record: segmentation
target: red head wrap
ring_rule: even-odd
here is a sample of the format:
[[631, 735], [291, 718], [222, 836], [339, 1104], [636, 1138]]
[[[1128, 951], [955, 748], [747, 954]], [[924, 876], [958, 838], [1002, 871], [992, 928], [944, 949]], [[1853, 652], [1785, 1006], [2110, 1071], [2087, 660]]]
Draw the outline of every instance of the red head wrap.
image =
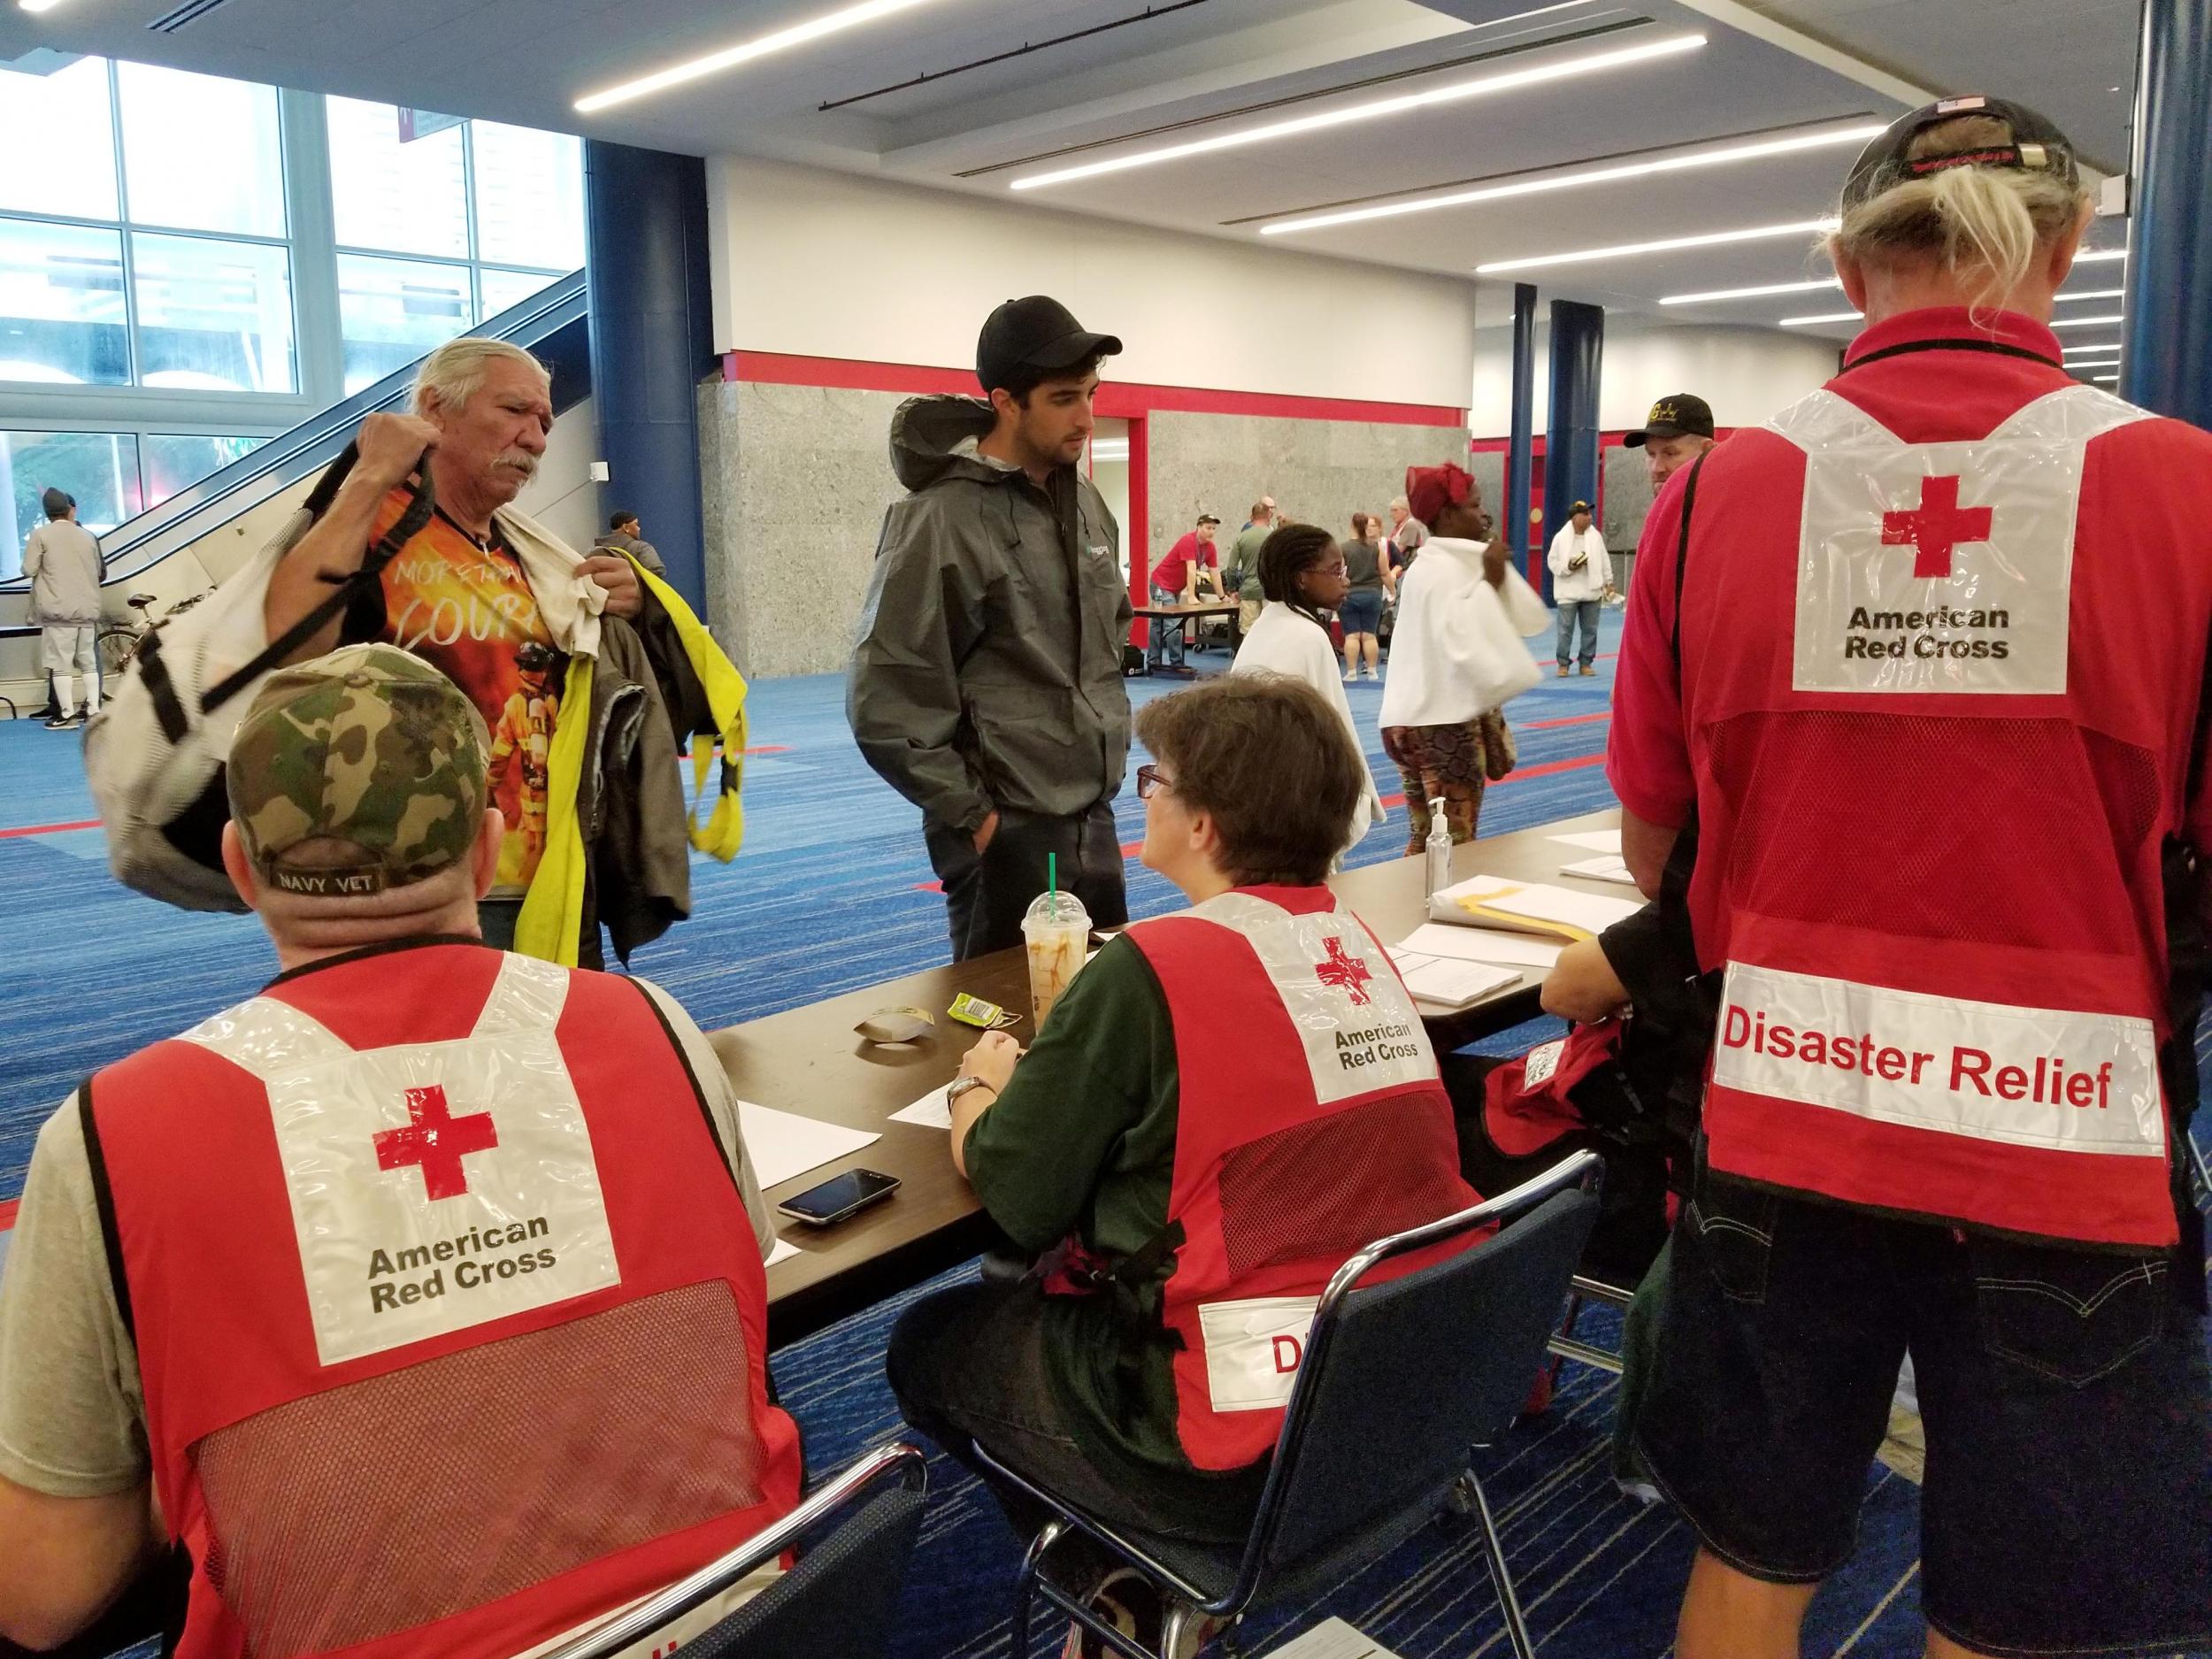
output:
[[1409, 512], [1425, 526], [1432, 526], [1435, 518], [1448, 506], [1466, 502], [1474, 489], [1474, 480], [1470, 473], [1455, 464], [1408, 468], [1405, 489]]

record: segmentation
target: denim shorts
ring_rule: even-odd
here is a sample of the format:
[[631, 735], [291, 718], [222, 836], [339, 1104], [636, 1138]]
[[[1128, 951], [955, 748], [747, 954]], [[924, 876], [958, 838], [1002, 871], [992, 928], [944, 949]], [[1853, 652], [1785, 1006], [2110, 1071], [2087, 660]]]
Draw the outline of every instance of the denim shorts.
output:
[[2183, 1301], [2168, 1253], [2117, 1252], [2002, 1239], [1793, 1197], [1709, 1171], [1701, 1154], [1693, 1196], [1678, 1219], [1652, 1373], [1634, 1434], [1651, 1474], [1717, 1556], [1752, 1577], [1780, 1584], [1819, 1581], [1852, 1555], [1870, 1466], [1884, 1435], [1901, 1359], [1909, 1352], [1928, 1444], [1922, 1510], [1922, 1610], [1931, 1626], [1968, 1647], [1998, 1655], [2160, 1653], [2212, 1646], [2212, 1385], [2202, 1319]]
[[1356, 589], [1348, 592], [1338, 608], [1339, 619], [1347, 636], [1356, 634], [1375, 634], [1379, 630], [1383, 607], [1383, 593], [1378, 589]]

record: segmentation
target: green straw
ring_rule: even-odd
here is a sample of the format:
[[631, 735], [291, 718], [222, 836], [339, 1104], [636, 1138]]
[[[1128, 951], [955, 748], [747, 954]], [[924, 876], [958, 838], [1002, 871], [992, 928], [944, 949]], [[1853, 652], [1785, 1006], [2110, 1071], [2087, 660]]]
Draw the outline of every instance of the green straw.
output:
[[1056, 895], [1056, 853], [1048, 853], [1048, 892]]

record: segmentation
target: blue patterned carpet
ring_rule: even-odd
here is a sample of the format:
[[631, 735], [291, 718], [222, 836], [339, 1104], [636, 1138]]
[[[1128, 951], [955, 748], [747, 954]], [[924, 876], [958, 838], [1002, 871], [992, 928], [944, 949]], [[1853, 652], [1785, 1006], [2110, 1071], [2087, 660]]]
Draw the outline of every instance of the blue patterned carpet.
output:
[[[753, 690], [746, 851], [732, 866], [696, 865], [694, 920], [641, 954], [634, 966], [672, 990], [710, 1029], [795, 1005], [941, 961], [945, 936], [914, 813], [861, 765], [843, 724], [839, 681], [813, 678], [763, 683]], [[18, 1194], [37, 1123], [85, 1072], [257, 989], [274, 965], [252, 919], [185, 915], [120, 890], [107, 875], [97, 830], [43, 829], [93, 818], [73, 740], [24, 721], [0, 724], [0, 910], [8, 943], [0, 965], [0, 1204]], [[1689, 1534], [1664, 1511], [1624, 1500], [1605, 1474], [1616, 1380], [1571, 1365], [1550, 1413], [1509, 1434], [1481, 1463], [1532, 1625], [1546, 1655], [1654, 1659], [1671, 1652], [1673, 1611], [1692, 1553]], [[1337, 1613], [1408, 1659], [1508, 1652], [1491, 1587], [1471, 1534], [1435, 1532], [1414, 1540], [1317, 1605], [1284, 1609], [1251, 1632], [1253, 1648]], [[905, 1659], [1002, 1659], [1016, 1541], [978, 1486], [941, 1456], [931, 1459], [932, 1500], [895, 1650]], [[1878, 1468], [1870, 1477], [1859, 1556], [1816, 1601], [1804, 1646], [1808, 1655], [1917, 1655], [1917, 1489]], [[1522, 770], [1492, 792], [1481, 822], [1489, 833], [1525, 827], [1612, 804], [1601, 766], [1612, 664], [1597, 680], [1547, 680], [1513, 706]], [[880, 1370], [887, 1325], [921, 1288], [780, 1352], [774, 1363], [785, 1401], [803, 1423], [818, 1473], [902, 1429]], [[1385, 794], [1399, 787], [1375, 733], [1376, 687], [1350, 693]], [[1171, 889], [1131, 863], [1132, 910], [1141, 917], [1174, 907]], [[1404, 820], [1396, 813], [1350, 860], [1363, 864], [1399, 855]], [[1118, 804], [1124, 841], [1141, 834], [1141, 808], [1126, 790]], [[1174, 688], [1172, 681], [1131, 683], [1140, 700]], [[1592, 1314], [1592, 1340], [1610, 1340], [1601, 1315]]]

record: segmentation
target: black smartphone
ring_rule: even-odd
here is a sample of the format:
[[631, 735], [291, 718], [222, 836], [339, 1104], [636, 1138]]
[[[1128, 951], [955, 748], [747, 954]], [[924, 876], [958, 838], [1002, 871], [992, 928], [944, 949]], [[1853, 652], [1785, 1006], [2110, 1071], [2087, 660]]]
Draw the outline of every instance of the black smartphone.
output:
[[824, 1226], [834, 1224], [896, 1191], [902, 1183], [896, 1178], [867, 1169], [855, 1169], [779, 1202], [778, 1212], [812, 1225]]

